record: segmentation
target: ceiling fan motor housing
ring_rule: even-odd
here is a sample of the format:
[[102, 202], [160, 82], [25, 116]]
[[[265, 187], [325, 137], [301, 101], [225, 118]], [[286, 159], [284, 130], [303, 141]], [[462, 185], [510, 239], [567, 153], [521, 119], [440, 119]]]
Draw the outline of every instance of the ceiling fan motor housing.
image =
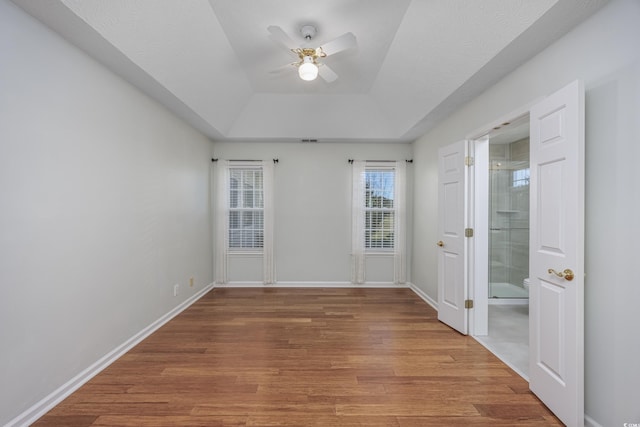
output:
[[300, 32], [303, 37], [307, 40], [311, 40], [317, 33], [317, 31], [315, 27], [311, 25], [305, 25], [301, 28]]

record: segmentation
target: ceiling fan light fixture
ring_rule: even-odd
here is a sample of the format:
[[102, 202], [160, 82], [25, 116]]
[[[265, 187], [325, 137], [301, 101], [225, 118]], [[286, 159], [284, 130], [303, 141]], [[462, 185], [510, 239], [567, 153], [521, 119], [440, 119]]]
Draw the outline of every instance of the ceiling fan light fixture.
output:
[[309, 81], [315, 80], [318, 75], [318, 66], [314, 62], [312, 56], [304, 56], [302, 64], [298, 68], [298, 72], [299, 76], [302, 80]]

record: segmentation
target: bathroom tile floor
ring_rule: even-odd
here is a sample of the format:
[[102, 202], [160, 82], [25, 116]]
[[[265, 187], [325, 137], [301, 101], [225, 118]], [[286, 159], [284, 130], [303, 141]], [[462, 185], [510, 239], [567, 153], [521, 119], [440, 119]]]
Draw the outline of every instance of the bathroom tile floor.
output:
[[522, 376], [528, 380], [529, 347], [529, 324], [528, 305], [489, 305], [488, 318], [488, 323], [489, 335], [474, 337], [481, 343]]

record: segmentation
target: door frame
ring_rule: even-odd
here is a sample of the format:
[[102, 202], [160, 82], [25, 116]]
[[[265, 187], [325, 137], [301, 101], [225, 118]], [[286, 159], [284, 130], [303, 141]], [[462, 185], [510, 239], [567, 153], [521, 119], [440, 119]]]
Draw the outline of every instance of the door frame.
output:
[[504, 125], [529, 115], [531, 107], [545, 97], [540, 97], [494, 120], [472, 132], [467, 137], [471, 142], [470, 150], [474, 159], [474, 166], [471, 174], [473, 186], [469, 193], [472, 200], [470, 209], [473, 213], [474, 242], [470, 249], [470, 268], [468, 293], [474, 301], [474, 308], [469, 317], [469, 335], [474, 336], [488, 336], [488, 290], [489, 236], [488, 232], [489, 224], [488, 214], [489, 204], [488, 198], [489, 134]]

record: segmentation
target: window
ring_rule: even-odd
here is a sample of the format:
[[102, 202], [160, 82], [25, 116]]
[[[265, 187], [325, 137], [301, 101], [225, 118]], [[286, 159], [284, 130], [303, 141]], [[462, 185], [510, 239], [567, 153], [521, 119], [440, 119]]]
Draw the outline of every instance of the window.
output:
[[246, 261], [255, 266], [255, 259], [262, 258], [262, 267], [263, 284], [275, 284], [274, 239], [273, 233], [274, 227], [274, 162], [259, 160], [221, 160], [215, 163], [214, 219], [215, 223], [215, 264], [214, 269], [215, 283], [222, 284], [227, 283], [230, 257], [243, 261], [240, 266], [247, 267]]
[[365, 218], [364, 226], [365, 240], [365, 250], [393, 250], [395, 242], [395, 223], [396, 217], [395, 194], [395, 171], [393, 168], [367, 167], [365, 170], [365, 178], [364, 182], [365, 186], [365, 204], [364, 208]]
[[393, 257], [393, 283], [406, 283], [406, 259], [404, 250], [406, 239], [406, 212], [405, 203], [406, 161], [376, 161], [350, 160], [352, 167], [352, 212], [351, 282], [355, 284], [365, 283], [365, 271], [367, 267], [367, 256]]
[[262, 250], [264, 243], [264, 206], [263, 171], [261, 167], [231, 166], [229, 170], [229, 225], [228, 229], [229, 237], [229, 250], [235, 251], [254, 250]]
[[529, 167], [524, 169], [517, 169], [512, 172], [512, 187], [516, 188], [517, 187], [523, 187], [529, 185], [530, 177], [530, 171]]

